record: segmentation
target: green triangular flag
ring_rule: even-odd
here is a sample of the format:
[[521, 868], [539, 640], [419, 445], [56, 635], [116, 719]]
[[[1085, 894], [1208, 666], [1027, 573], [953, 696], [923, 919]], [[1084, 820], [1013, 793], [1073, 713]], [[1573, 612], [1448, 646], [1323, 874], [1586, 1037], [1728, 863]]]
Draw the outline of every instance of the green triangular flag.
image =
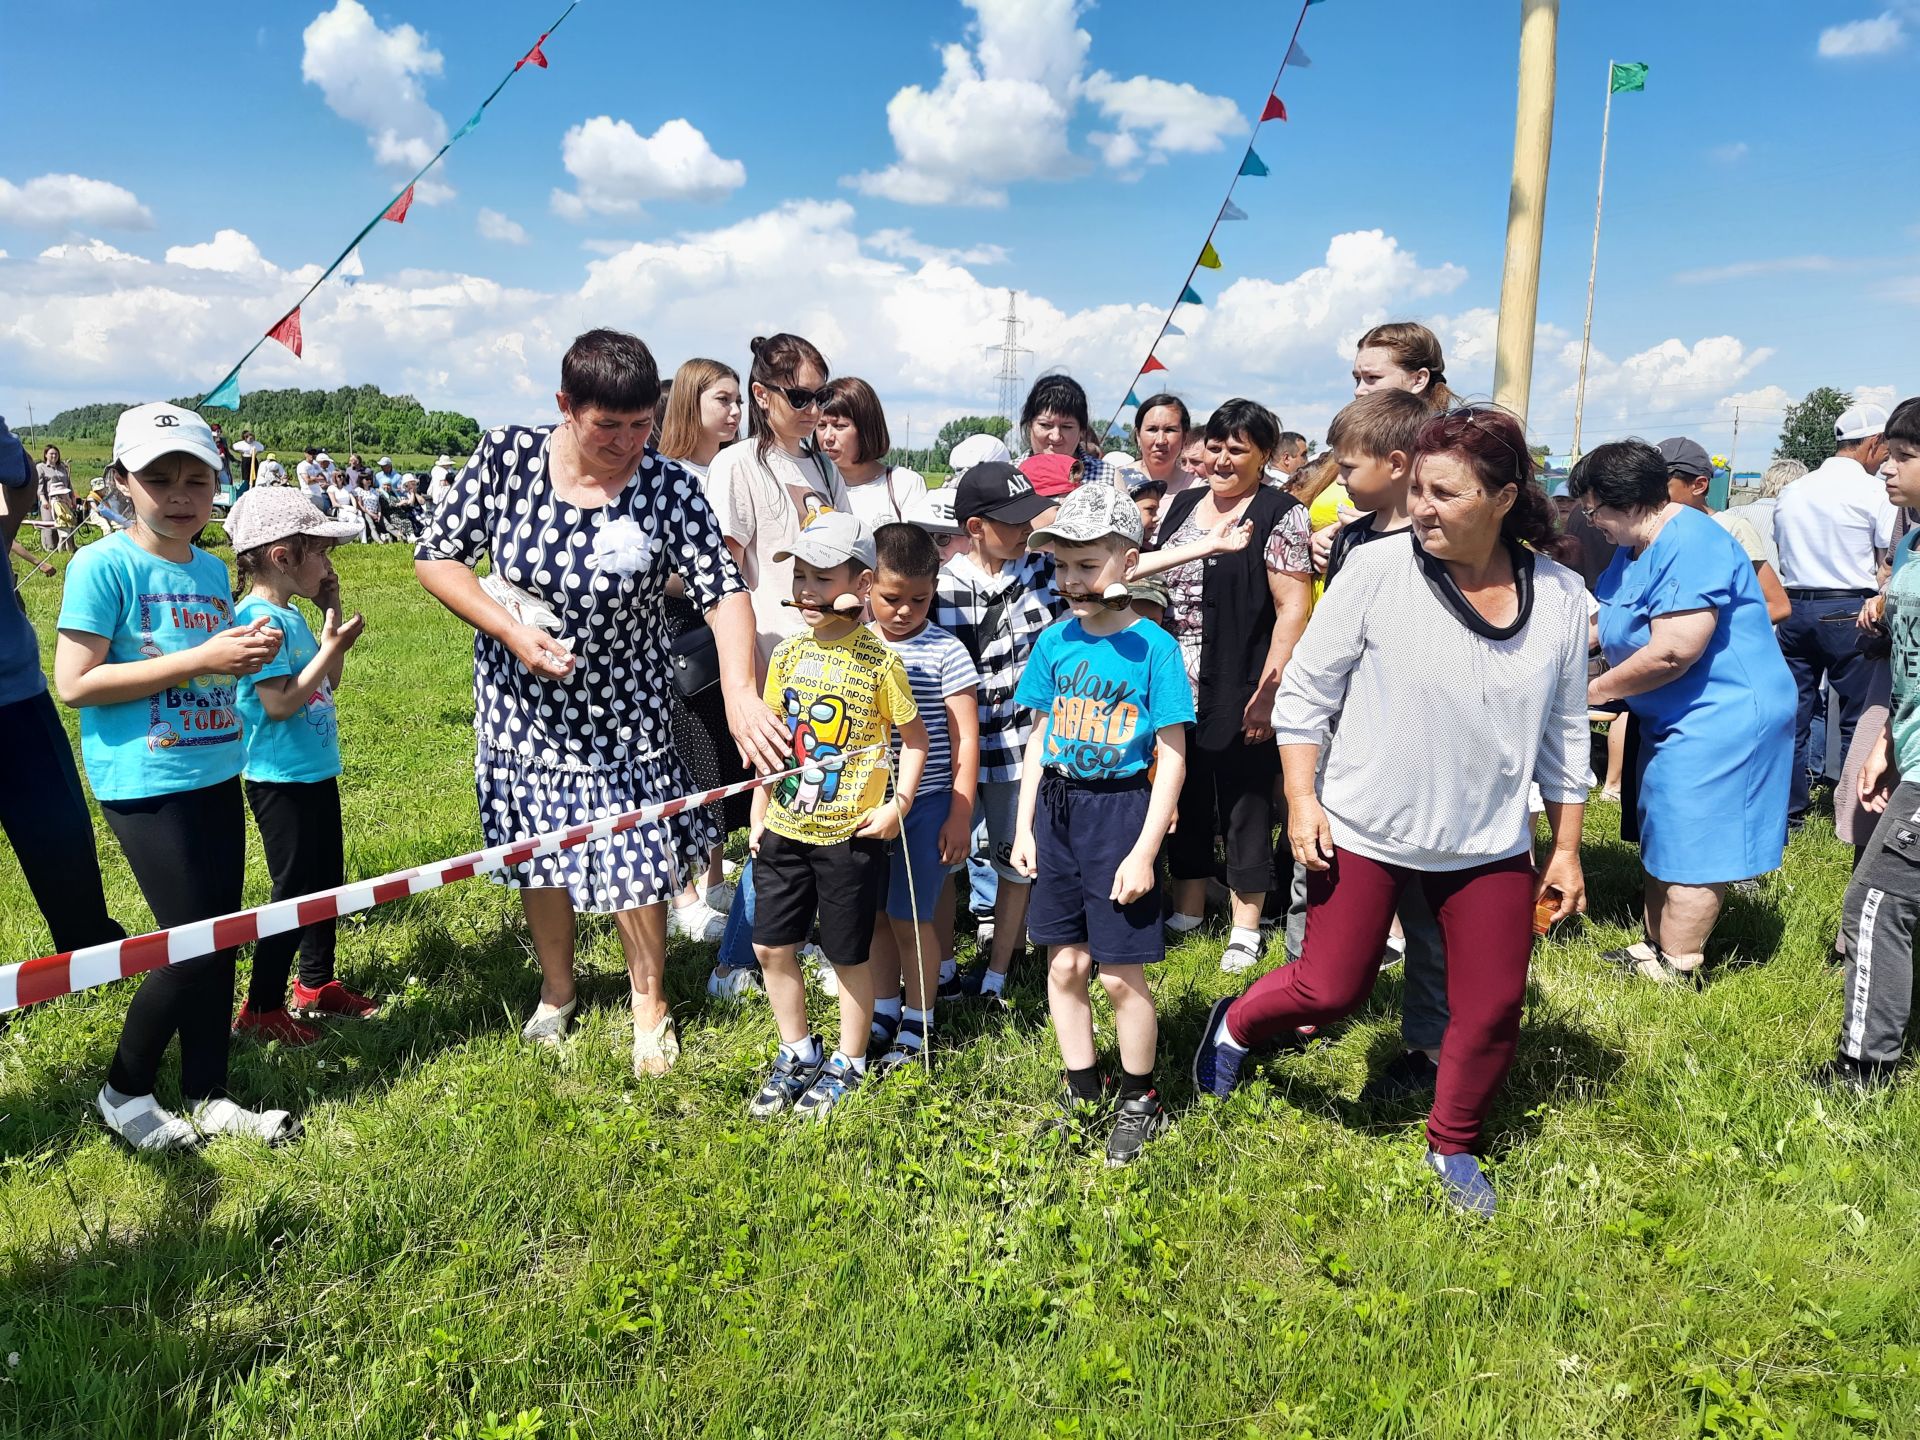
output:
[[1645, 91], [1648, 64], [1639, 62], [1613, 63], [1610, 69], [1610, 93]]
[[1237, 174], [1242, 177], [1264, 177], [1269, 175], [1269, 168], [1250, 147]]
[[1210, 239], [1206, 244], [1197, 263], [1200, 267], [1219, 270], [1222, 266], [1221, 258]]
[[1189, 284], [1185, 288], [1177, 304], [1184, 304], [1203, 305], [1204, 303], [1197, 291]]
[[198, 408], [220, 407], [237, 410], [241, 395], [238, 378], [239, 373], [237, 369], [226, 377], [217, 388], [202, 399]]

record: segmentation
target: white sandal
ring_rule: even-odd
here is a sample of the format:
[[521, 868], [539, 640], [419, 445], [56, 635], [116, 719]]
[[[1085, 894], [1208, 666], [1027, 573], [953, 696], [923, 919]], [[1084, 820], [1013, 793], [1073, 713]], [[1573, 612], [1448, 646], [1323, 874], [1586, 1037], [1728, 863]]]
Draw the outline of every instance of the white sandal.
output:
[[258, 1140], [270, 1146], [277, 1146], [298, 1138], [302, 1132], [301, 1124], [288, 1111], [281, 1109], [261, 1111], [249, 1110], [228, 1099], [220, 1098], [201, 1102], [193, 1111], [193, 1122], [206, 1136], [235, 1135]]
[[650, 1030], [643, 1030], [635, 1024], [632, 1049], [632, 1063], [635, 1076], [640, 1079], [655, 1078], [666, 1074], [680, 1058], [680, 1045], [671, 1017], [667, 1014]]
[[193, 1148], [200, 1144], [202, 1136], [188, 1120], [163, 1109], [152, 1095], [109, 1098], [117, 1094], [104, 1085], [96, 1097], [96, 1105], [109, 1130], [137, 1152], [154, 1152]]
[[578, 995], [560, 1007], [537, 1006], [534, 1015], [526, 1022], [521, 1032], [522, 1041], [556, 1047], [566, 1038], [578, 1005]]

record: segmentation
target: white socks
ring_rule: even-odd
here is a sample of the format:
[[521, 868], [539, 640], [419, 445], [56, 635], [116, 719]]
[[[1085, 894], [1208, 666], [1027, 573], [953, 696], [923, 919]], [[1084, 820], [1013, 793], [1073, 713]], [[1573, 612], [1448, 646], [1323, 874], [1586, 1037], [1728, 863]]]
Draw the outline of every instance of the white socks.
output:
[[821, 1045], [818, 1037], [809, 1036], [799, 1042], [781, 1042], [780, 1053], [802, 1065], [811, 1066], [819, 1063], [821, 1056]]
[[944, 985], [952, 981], [958, 973], [958, 964], [955, 958], [947, 958], [941, 962], [938, 973], [938, 983]]
[[908, 1007], [903, 1010], [903, 1025], [894, 1042], [898, 1049], [919, 1050], [924, 1042], [924, 1036], [930, 1031], [932, 1014], [931, 1010], [918, 1010]]
[[997, 995], [1003, 993], [1007, 977], [1004, 972], [996, 972], [990, 969], [983, 973], [981, 981], [981, 993], [985, 995], [990, 994]]
[[1231, 931], [1228, 943], [1241, 945], [1258, 955], [1262, 949], [1262, 937], [1259, 929], [1234, 926]]
[[863, 1055], [859, 1057], [853, 1057], [846, 1055], [844, 1051], [836, 1049], [832, 1057], [832, 1062], [842, 1063], [857, 1075], [864, 1076], [867, 1070], [867, 1057]]
[[1197, 929], [1203, 924], [1204, 917], [1200, 915], [1190, 915], [1176, 911], [1168, 916], [1165, 922], [1166, 928], [1176, 933], [1184, 934]]
[[1218, 1046], [1234, 1049], [1243, 1052], [1249, 1048], [1240, 1044], [1233, 1039], [1228, 1027], [1226, 1016], [1224, 1014], [1213, 1038], [1214, 1043]]
[[903, 1000], [901, 996], [897, 994], [891, 997], [883, 999], [876, 999], [874, 1008], [876, 1015], [884, 1015], [894, 1020], [901, 1019]]

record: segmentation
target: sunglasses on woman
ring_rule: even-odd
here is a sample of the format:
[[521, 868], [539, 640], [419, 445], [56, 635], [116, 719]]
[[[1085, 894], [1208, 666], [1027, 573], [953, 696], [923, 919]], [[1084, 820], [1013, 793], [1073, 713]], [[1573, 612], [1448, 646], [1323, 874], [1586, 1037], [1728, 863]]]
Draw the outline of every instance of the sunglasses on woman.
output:
[[797, 386], [784, 386], [765, 381], [756, 381], [764, 390], [781, 395], [789, 406], [796, 411], [824, 405], [830, 397], [828, 385], [813, 389]]

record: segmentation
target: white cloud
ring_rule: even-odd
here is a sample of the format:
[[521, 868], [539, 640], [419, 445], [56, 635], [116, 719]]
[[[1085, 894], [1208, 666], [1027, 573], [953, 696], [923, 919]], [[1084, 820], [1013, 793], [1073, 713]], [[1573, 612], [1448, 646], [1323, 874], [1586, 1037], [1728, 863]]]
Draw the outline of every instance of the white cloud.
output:
[[1192, 85], [1143, 76], [1118, 81], [1104, 71], [1096, 71], [1082, 82], [1081, 92], [1116, 129], [1110, 133], [1089, 136], [1110, 167], [1127, 172], [1140, 163], [1161, 163], [1172, 153], [1202, 153], [1220, 149], [1225, 136], [1246, 124], [1233, 100], [1204, 93]]
[[165, 253], [166, 263], [190, 268], [231, 273], [265, 272], [272, 269], [250, 237], [234, 229], [221, 229], [211, 241], [196, 245], [169, 247]]
[[100, 227], [144, 229], [153, 228], [153, 216], [132, 192], [109, 182], [71, 174], [45, 174], [18, 186], [0, 177], [0, 223], [29, 228], [57, 230]]
[[[396, 174], [411, 174], [425, 164], [447, 139], [447, 123], [425, 98], [423, 80], [443, 74], [443, 55], [429, 46], [425, 36], [407, 23], [383, 30], [359, 0], [337, 0], [332, 9], [321, 12], [303, 31], [302, 80], [319, 87], [328, 107], [344, 119], [365, 128], [376, 163]], [[421, 181], [415, 197], [422, 204], [440, 203], [455, 193], [442, 181]]]
[[1837, 263], [1833, 258], [1821, 255], [1803, 255], [1739, 262], [1678, 272], [1672, 278], [1676, 284], [1706, 284], [1745, 279], [1781, 273], [1822, 272], [1837, 269]]
[[864, 239], [867, 247], [877, 253], [899, 259], [925, 261], [938, 259], [957, 265], [993, 265], [1005, 263], [1010, 257], [1007, 249], [999, 244], [983, 243], [963, 248], [948, 248], [931, 245], [919, 241], [910, 230], [903, 228], [884, 228], [873, 232]]
[[1844, 23], [1823, 29], [1819, 37], [1818, 51], [1821, 56], [1829, 58], [1854, 58], [1884, 54], [1900, 48], [1906, 40], [1903, 19], [1891, 11], [1886, 11], [1876, 17]]
[[554, 212], [573, 221], [591, 214], [636, 214], [646, 202], [660, 199], [713, 201], [745, 183], [746, 171], [741, 161], [718, 157], [701, 131], [682, 118], [665, 121], [651, 136], [640, 135], [628, 121], [601, 114], [569, 129], [562, 142], [563, 164], [578, 186], [574, 192], [554, 190], [551, 201]]
[[483, 206], [476, 215], [476, 230], [480, 237], [509, 244], [523, 246], [529, 243], [530, 238], [525, 228], [513, 219], [500, 212]]
[[152, 263], [142, 257], [121, 250], [96, 238], [84, 238], [75, 242], [58, 244], [41, 251], [38, 259], [58, 265], [128, 266], [138, 267], [147, 266]]
[[1711, 148], [1709, 154], [1716, 162], [1731, 164], [1745, 158], [1750, 152], [1750, 145], [1744, 141], [1735, 141], [1721, 144]]

